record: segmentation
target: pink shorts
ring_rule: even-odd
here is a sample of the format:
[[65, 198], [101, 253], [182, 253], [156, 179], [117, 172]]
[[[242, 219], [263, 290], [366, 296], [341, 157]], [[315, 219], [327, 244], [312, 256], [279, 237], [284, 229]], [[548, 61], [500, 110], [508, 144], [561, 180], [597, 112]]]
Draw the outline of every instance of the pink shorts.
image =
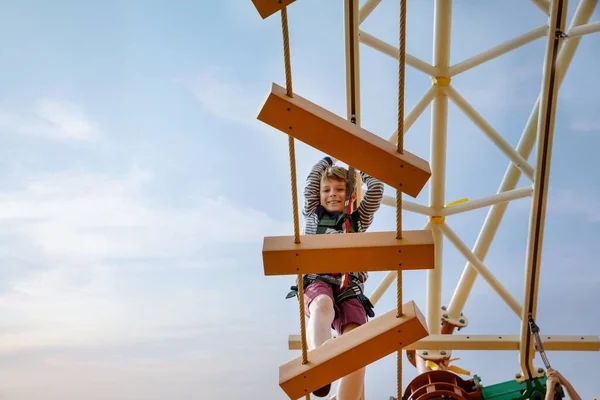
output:
[[345, 301], [339, 305], [335, 303], [335, 298], [341, 291], [339, 287], [334, 287], [322, 281], [316, 280], [305, 287], [304, 299], [305, 313], [310, 318], [309, 306], [313, 299], [320, 295], [325, 295], [331, 298], [334, 305], [334, 310], [335, 314], [332, 326], [338, 334], [338, 336], [342, 334], [343, 328], [347, 323], [354, 323], [361, 326], [367, 322], [367, 318], [365, 310], [363, 306], [357, 298], [352, 298]]

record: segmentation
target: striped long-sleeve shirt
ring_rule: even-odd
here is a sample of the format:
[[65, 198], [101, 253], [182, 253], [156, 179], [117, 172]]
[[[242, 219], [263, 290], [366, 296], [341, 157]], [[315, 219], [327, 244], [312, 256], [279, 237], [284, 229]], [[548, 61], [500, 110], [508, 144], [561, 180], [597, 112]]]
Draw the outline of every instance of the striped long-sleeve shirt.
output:
[[[326, 168], [334, 164], [330, 157], [325, 157], [317, 162], [312, 168], [306, 180], [304, 192], [304, 205], [302, 210], [305, 221], [304, 234], [316, 234], [319, 221], [319, 216], [326, 212], [320, 202], [320, 187], [321, 177]], [[364, 232], [369, 228], [373, 220], [375, 212], [379, 209], [383, 198], [384, 188], [383, 183], [376, 179], [361, 171], [360, 175], [363, 183], [367, 185], [367, 189], [358, 207], [353, 212], [352, 218], [357, 221], [357, 232]], [[344, 231], [327, 228], [326, 234], [332, 234], [342, 233]], [[364, 281], [369, 274], [362, 272]]]

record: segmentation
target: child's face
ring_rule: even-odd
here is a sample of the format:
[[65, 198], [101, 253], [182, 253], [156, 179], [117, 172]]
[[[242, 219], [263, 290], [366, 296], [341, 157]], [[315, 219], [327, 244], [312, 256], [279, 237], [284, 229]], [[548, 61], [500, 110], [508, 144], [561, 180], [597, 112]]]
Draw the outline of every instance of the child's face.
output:
[[325, 179], [321, 181], [320, 194], [320, 201], [323, 207], [329, 212], [343, 212], [346, 192], [346, 182], [340, 180]]

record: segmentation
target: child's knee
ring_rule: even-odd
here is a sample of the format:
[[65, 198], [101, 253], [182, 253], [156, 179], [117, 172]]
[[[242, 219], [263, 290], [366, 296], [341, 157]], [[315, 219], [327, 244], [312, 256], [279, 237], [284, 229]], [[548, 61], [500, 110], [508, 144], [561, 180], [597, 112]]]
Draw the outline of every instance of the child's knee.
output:
[[313, 299], [310, 305], [310, 312], [312, 316], [316, 313], [322, 315], [331, 315], [333, 320], [334, 310], [334, 305], [332, 299], [328, 296], [324, 294], [320, 294]]

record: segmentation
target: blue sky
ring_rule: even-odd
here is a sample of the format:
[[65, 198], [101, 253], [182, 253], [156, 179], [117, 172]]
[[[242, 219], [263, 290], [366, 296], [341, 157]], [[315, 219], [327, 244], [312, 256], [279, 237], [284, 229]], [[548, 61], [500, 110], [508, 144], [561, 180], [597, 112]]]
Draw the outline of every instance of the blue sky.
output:
[[[285, 399], [278, 385], [278, 366], [300, 353], [287, 350], [287, 335], [299, 332], [297, 302], [283, 299], [293, 277], [263, 277], [261, 251], [263, 236], [293, 234], [287, 138], [255, 119], [272, 82], [285, 85], [279, 15], [262, 21], [249, 1], [198, 2], [131, 1], [125, 4], [110, 0], [97, 5], [72, 1], [30, 2], [5, 1], [0, 8], [0, 53], [2, 57], [0, 104], [0, 334], [0, 395], [11, 400], [243, 398]], [[584, 36], [561, 89], [557, 115], [537, 323], [546, 334], [600, 334], [598, 251], [600, 184], [595, 175], [600, 134], [597, 69], [600, 35]], [[294, 88], [297, 93], [345, 117], [343, 3], [300, 0], [289, 11]], [[454, 78], [454, 87], [515, 147], [540, 88], [544, 38]], [[449, 107], [446, 202], [465, 197], [472, 199], [496, 193], [508, 160], [453, 104]], [[451, 65], [544, 23], [546, 18], [531, 2], [512, 1], [481, 4], [454, 2]], [[361, 44], [362, 126], [386, 138], [395, 130], [397, 64], [393, 59]], [[485, 263], [516, 298], [522, 301], [529, 200], [521, 199], [510, 205]], [[481, 278], [477, 280], [464, 311], [471, 323], [465, 332], [517, 334], [520, 322]], [[485, 385], [510, 380], [519, 369], [517, 352], [464, 352], [455, 352], [461, 366], [481, 376]], [[594, 367], [600, 360], [598, 353], [549, 353], [552, 364], [572, 380], [584, 399], [600, 393]], [[429, 63], [432, 56], [432, 2], [409, 2], [407, 51]], [[367, 398], [386, 398], [396, 392], [394, 354], [367, 368]], [[361, 28], [397, 45], [397, 2], [383, 1]], [[447, 305], [465, 264], [464, 258], [445, 240], [442, 302]], [[447, 218], [449, 224], [471, 248], [488, 211], [483, 209]], [[406, 136], [405, 149], [429, 160], [429, 107]], [[429, 78], [408, 66], [406, 89], [407, 113], [429, 87]], [[405, 273], [405, 299], [413, 299], [425, 312], [425, 272]], [[297, 141], [298, 185], [321, 153]], [[395, 230], [395, 209], [382, 206], [370, 230]], [[422, 229], [425, 217], [405, 212], [405, 229]], [[376, 312], [381, 314], [396, 304], [393, 289], [379, 301]], [[369, 294], [384, 274], [375, 272], [366, 286]], [[405, 363], [405, 384], [416, 372]], [[427, 205], [428, 188], [415, 200]], [[578, 2], [569, 3], [569, 21]], [[598, 6], [590, 20], [600, 21]]]

